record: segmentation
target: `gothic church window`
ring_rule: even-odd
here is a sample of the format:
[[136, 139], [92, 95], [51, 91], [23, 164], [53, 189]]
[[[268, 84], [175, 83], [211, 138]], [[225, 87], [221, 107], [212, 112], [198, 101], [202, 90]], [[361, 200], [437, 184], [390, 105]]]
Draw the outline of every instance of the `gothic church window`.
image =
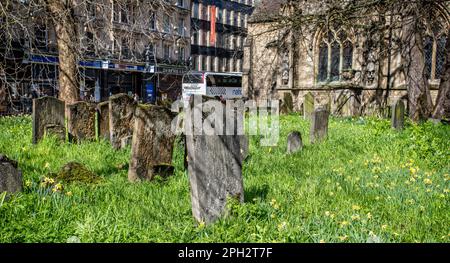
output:
[[318, 59], [317, 82], [331, 82], [340, 81], [343, 72], [352, 69], [353, 59], [353, 44], [347, 33], [342, 29], [338, 30], [330, 29], [322, 34], [318, 51]]
[[440, 79], [443, 73], [443, 71], [446, 53], [445, 52], [445, 47], [447, 39], [447, 35], [448, 24], [442, 16], [435, 17], [430, 14], [430, 17], [425, 18], [426, 31], [426, 35], [424, 39], [423, 46], [424, 50], [425, 70], [426, 77], [430, 80], [435, 81]]

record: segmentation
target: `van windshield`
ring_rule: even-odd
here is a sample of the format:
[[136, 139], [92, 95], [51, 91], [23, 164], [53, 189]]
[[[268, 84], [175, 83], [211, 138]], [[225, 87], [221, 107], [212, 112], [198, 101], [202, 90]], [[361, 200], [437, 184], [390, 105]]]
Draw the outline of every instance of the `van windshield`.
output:
[[183, 83], [203, 83], [202, 74], [186, 74], [183, 79]]

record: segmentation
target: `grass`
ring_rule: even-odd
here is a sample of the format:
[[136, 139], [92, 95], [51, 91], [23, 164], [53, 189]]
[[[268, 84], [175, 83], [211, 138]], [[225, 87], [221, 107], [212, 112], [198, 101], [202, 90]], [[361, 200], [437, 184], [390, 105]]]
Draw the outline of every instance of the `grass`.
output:
[[[369, 118], [359, 119], [330, 119], [328, 140], [321, 144], [309, 145], [309, 123], [296, 115], [281, 116], [280, 140], [277, 147], [260, 147], [255, 136], [250, 139], [250, 155], [243, 168], [245, 195], [245, 204], [231, 204], [229, 216], [207, 226], [195, 222], [191, 213], [188, 175], [183, 168], [183, 152], [178, 143], [174, 155], [175, 174], [171, 179], [131, 184], [127, 180], [127, 167], [130, 149], [116, 151], [105, 141], [76, 144], [61, 144], [49, 137], [36, 146], [31, 144], [31, 117], [0, 117], [0, 152], [18, 161], [24, 176], [25, 191], [5, 200], [0, 194], [0, 242], [65, 242], [69, 239], [78, 239], [82, 242], [450, 242], [449, 178], [450, 168], [450, 126], [427, 124], [419, 125], [408, 124], [403, 133], [392, 130], [388, 121]], [[40, 183], [45, 175], [59, 171], [62, 165], [71, 161], [79, 162], [103, 178], [98, 184], [64, 184], [64, 190], [55, 192]], [[294, 130], [301, 131], [305, 145], [302, 151], [292, 155], [285, 155], [287, 134]]]

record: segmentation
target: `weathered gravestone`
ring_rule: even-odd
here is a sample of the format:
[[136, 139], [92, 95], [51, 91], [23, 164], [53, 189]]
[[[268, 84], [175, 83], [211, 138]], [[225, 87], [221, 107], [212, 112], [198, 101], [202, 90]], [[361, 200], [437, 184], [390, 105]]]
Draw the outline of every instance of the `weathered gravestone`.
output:
[[1, 154], [0, 155], [0, 193], [6, 192], [10, 193], [14, 193], [22, 191], [22, 176], [21, 172], [18, 168], [16, 161], [12, 160]]
[[109, 117], [110, 139], [113, 148], [118, 149], [122, 148], [122, 140], [127, 137], [132, 136], [133, 129], [134, 123], [134, 113], [136, 106], [136, 104], [132, 97], [131, 97], [126, 94], [117, 94], [109, 97]]
[[393, 128], [397, 130], [402, 130], [404, 127], [404, 118], [405, 106], [402, 100], [397, 100], [392, 107], [391, 125], [392, 127]]
[[69, 140], [75, 142], [80, 142], [84, 140], [95, 140], [96, 136], [95, 126], [96, 112], [96, 105], [95, 103], [80, 101], [82, 102], [77, 102], [67, 105], [68, 111], [68, 126]]
[[174, 116], [170, 110], [164, 107], [148, 105], [144, 106], [138, 105], [135, 112], [131, 152], [131, 159], [128, 174], [129, 181], [148, 180], [153, 179], [156, 174], [166, 177], [174, 170], [171, 167], [173, 150], [175, 137], [171, 130], [171, 123]]
[[97, 105], [97, 119], [98, 125], [97, 123], [98, 130], [98, 134], [99, 138], [104, 138], [102, 139], [110, 140], [109, 116], [109, 101], [104, 101], [106, 102], [102, 102]]
[[60, 141], [65, 141], [66, 137], [66, 130], [64, 126], [53, 124], [49, 124], [44, 127], [44, 137], [50, 136], [54, 136], [55, 137]]
[[65, 102], [53, 97], [41, 97], [43, 98], [34, 99], [33, 101], [32, 122], [32, 141], [34, 145], [44, 137], [46, 127], [53, 127], [53, 129], [65, 130]]
[[327, 136], [328, 130], [328, 124], [329, 112], [326, 107], [319, 107], [313, 112], [311, 125], [310, 132], [310, 142], [313, 143], [320, 142], [324, 140]]
[[292, 112], [293, 110], [293, 101], [292, 94], [289, 92], [285, 92], [283, 95], [283, 99], [281, 105], [281, 113], [284, 114], [288, 114]]
[[240, 138], [240, 150], [242, 161], [246, 160], [248, 156], [249, 152], [249, 140], [247, 136], [245, 135], [241, 135]]
[[[237, 134], [237, 124], [232, 131], [230, 123], [241, 119], [229, 120], [221, 119], [217, 113], [214, 123], [214, 128], [222, 126], [224, 131], [228, 128], [235, 135], [225, 135], [228, 133], [207, 133], [199, 127], [194, 127], [193, 132], [186, 133], [186, 139], [188, 158], [188, 171], [191, 189], [191, 198], [193, 215], [196, 220], [200, 222], [211, 223], [225, 213], [226, 205], [229, 198], [234, 199], [240, 202], [244, 201], [242, 170], [241, 141], [242, 136]], [[202, 104], [197, 104], [194, 109], [186, 114], [187, 117], [186, 122], [188, 128], [193, 118], [199, 117], [203, 123], [210, 123], [206, 126], [212, 127], [212, 120], [204, 114], [212, 113], [205, 110], [203, 115], [201, 111]], [[225, 112], [226, 106], [215, 100], [214, 112]], [[234, 112], [232, 115], [236, 116], [239, 113]]]
[[301, 150], [303, 146], [302, 137], [301, 138], [301, 133], [297, 131], [294, 131], [290, 133], [287, 138], [287, 153], [289, 154], [297, 152]]
[[303, 109], [304, 119], [310, 119], [314, 111], [314, 96], [312, 95], [313, 94], [309, 92], [304, 96]]

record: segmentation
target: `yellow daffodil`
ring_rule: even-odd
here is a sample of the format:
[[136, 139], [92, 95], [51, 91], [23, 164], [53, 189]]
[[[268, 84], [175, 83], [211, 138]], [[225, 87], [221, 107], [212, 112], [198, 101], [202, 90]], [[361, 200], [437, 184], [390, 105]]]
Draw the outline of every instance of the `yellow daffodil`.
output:
[[371, 212], [367, 213], [367, 219], [371, 219], [372, 218], [372, 214], [370, 213]]
[[342, 221], [340, 224], [341, 228], [342, 227], [349, 225], [349, 222], [347, 221]]
[[352, 215], [351, 218], [353, 221], [357, 221], [360, 220], [360, 216], [356, 214], [354, 215]]
[[433, 184], [432, 183], [432, 180], [427, 178], [426, 178], [423, 180], [424, 184], [429, 185]]
[[348, 239], [348, 236], [346, 235], [342, 236], [339, 237], [340, 241], [344, 241]]
[[361, 209], [362, 208], [358, 205], [352, 205], [352, 210], [353, 210], [357, 211]]

